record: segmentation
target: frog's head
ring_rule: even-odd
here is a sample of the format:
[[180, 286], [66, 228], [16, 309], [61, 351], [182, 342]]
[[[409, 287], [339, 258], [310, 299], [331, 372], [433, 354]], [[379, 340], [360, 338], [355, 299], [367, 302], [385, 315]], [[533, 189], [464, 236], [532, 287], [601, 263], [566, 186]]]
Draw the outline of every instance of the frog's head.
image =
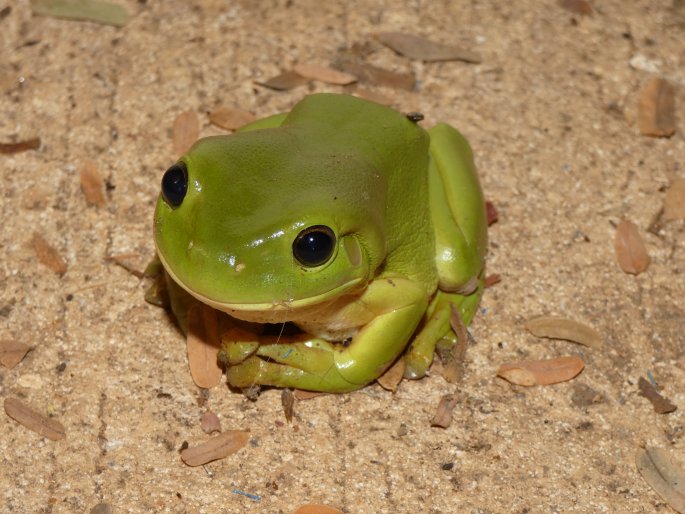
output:
[[202, 139], [164, 174], [154, 222], [155, 240], [159, 256], [172, 278], [196, 298], [221, 310], [271, 310], [318, 304], [365, 285], [385, 257], [384, 216], [385, 175], [374, 170], [374, 163], [359, 156], [333, 151], [324, 144], [310, 144], [311, 134], [299, 134], [296, 128], [280, 127]]

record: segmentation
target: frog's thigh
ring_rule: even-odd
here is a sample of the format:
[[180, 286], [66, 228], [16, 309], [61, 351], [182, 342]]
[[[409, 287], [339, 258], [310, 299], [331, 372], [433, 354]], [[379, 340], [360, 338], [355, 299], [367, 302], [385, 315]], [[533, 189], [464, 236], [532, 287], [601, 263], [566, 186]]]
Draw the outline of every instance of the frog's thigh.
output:
[[487, 241], [487, 228], [484, 201], [470, 147], [465, 138], [454, 128], [445, 124], [439, 124], [429, 130], [431, 137], [429, 171], [429, 189], [431, 217], [435, 231], [436, 243], [436, 264], [438, 271], [440, 288], [447, 291], [463, 293], [470, 293], [475, 289], [477, 280], [482, 271]]

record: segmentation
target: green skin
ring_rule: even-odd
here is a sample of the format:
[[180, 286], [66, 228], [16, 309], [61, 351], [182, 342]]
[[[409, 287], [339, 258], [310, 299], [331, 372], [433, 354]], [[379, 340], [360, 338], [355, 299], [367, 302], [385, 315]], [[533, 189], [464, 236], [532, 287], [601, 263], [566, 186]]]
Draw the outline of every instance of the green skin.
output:
[[[487, 234], [485, 206], [468, 141], [454, 128], [442, 123], [427, 131], [403, 115], [387, 107], [346, 95], [316, 94], [301, 100], [291, 112], [257, 121], [235, 134], [200, 139], [181, 160], [187, 168], [188, 190], [181, 204], [173, 208], [161, 194], [155, 212], [154, 231], [158, 255], [169, 277], [172, 307], [183, 328], [188, 306], [195, 299], [230, 315], [219, 358], [227, 365], [228, 382], [238, 388], [266, 385], [330, 392], [357, 390], [377, 378], [405, 351], [406, 378], [422, 378], [432, 362], [435, 346], [456, 341], [449, 323], [451, 303], [457, 307], [465, 325], [472, 319], [482, 293]], [[336, 234], [333, 255], [320, 266], [305, 266], [293, 256], [293, 241], [305, 227], [327, 225]], [[304, 334], [278, 337], [260, 335], [259, 324], [293, 322]]]

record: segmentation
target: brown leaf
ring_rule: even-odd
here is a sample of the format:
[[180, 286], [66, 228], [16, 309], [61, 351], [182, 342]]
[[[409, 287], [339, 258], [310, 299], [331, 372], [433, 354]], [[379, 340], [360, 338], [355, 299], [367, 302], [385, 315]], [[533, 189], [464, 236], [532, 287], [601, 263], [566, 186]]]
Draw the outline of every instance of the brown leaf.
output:
[[663, 219], [666, 221], [670, 221], [680, 219], [685, 219], [685, 179], [675, 179], [670, 185], [665, 197], [664, 202]]
[[412, 73], [398, 73], [374, 66], [373, 65], [346, 60], [340, 60], [335, 64], [338, 68], [357, 77], [359, 82], [369, 83], [377, 86], [386, 87], [411, 91], [414, 90], [416, 83], [416, 76]]
[[129, 253], [127, 254], [123, 254], [113, 255], [106, 257], [106, 260], [110, 261], [119, 266], [137, 278], [142, 278], [146, 277], [151, 278], [155, 278], [155, 275], [146, 275], [147, 268], [145, 271], [140, 271], [134, 263], [140, 259], [140, 255], [135, 253]]
[[676, 129], [675, 120], [675, 102], [674, 87], [667, 81], [660, 78], [653, 78], [645, 87], [640, 95], [638, 110], [638, 124], [641, 134], [649, 136], [666, 137], [673, 135]]
[[292, 419], [294, 411], [295, 397], [292, 390], [286, 388], [281, 391], [281, 403], [284, 411], [284, 415], [288, 423], [292, 422]]
[[305, 504], [298, 508], [293, 514], [343, 514], [343, 512], [335, 508], [320, 504]]
[[199, 120], [197, 114], [193, 111], [188, 110], [179, 114], [174, 121], [173, 126], [173, 151], [176, 156], [180, 156], [185, 154], [199, 137]]
[[377, 378], [377, 382], [385, 389], [389, 391], [396, 392], [397, 389], [404, 376], [405, 366], [404, 358], [399, 358], [394, 364], [379, 377]]
[[206, 305], [195, 302], [188, 311], [188, 319], [187, 350], [191, 375], [196, 385], [202, 388], [213, 388], [221, 382], [222, 370], [218, 362], [218, 354], [220, 347], [220, 339], [218, 326], [217, 311]]
[[502, 364], [498, 370], [497, 375], [514, 384], [523, 386], [544, 385], [548, 385], [570, 380], [579, 374], [584, 369], [584, 362], [580, 357], [574, 356], [566, 356], [553, 359], [545, 360], [531, 360], [519, 361]]
[[14, 143], [0, 143], [0, 154], [11, 154], [18, 153], [30, 150], [35, 150], [40, 148], [41, 142], [40, 138], [37, 137], [26, 140]]
[[584, 324], [577, 321], [561, 317], [549, 316], [542, 316], [528, 320], [525, 324], [526, 329], [537, 337], [541, 337], [555, 339], [561, 339], [577, 343], [592, 348], [601, 348], [603, 341], [601, 336], [592, 328]]
[[215, 413], [210, 411], [206, 411], [201, 418], [201, 429], [207, 434], [211, 434], [215, 432], [221, 432], [221, 425], [220, 421], [218, 417]]
[[21, 362], [25, 356], [32, 348], [25, 344], [15, 340], [0, 340], [0, 363], [7, 368], [11, 369]]
[[498, 221], [498, 212], [494, 204], [490, 201], [485, 201], [486, 211], [486, 216], [488, 227]]
[[299, 63], [294, 68], [295, 72], [305, 78], [335, 85], [347, 85], [356, 82], [357, 78], [351, 74], [343, 72], [324, 66], [313, 64]]
[[428, 62], [445, 61], [458, 60], [471, 63], [478, 63], [482, 62], [482, 58], [476, 53], [466, 49], [446, 45], [431, 41], [425, 38], [411, 34], [396, 32], [383, 32], [376, 35], [378, 41], [398, 53], [412, 59]]
[[457, 341], [453, 346], [443, 347], [438, 343], [436, 350], [439, 354], [443, 367], [441, 371], [441, 375], [447, 382], [454, 383], [458, 382], [463, 376], [463, 367], [468, 341], [468, 332], [460, 317], [459, 310], [454, 304], [450, 304], [451, 313], [450, 316], [450, 325], [456, 336]]
[[442, 397], [439, 403], [434, 416], [431, 422], [431, 426], [443, 428], [448, 428], [451, 424], [453, 411], [456, 407], [458, 403], [458, 399], [456, 395], [448, 394]]
[[197, 446], [187, 448], [181, 451], [181, 458], [186, 465], [193, 466], [197, 466], [206, 464], [212, 461], [224, 458], [236, 452], [242, 448], [249, 442], [249, 431], [232, 430], [228, 430], [203, 442]]
[[648, 399], [652, 404], [656, 413], [661, 414], [666, 414], [674, 411], [678, 408], [659, 393], [653, 385], [642, 377], [640, 377], [638, 384], [641, 395]]
[[591, 4], [586, 0], [559, 0], [559, 5], [563, 8], [569, 11], [580, 15], [584, 15], [589, 16], [593, 14], [593, 10]]
[[324, 392], [310, 391], [305, 390], [295, 389], [293, 393], [294, 397], [299, 401], [308, 400], [317, 397], [322, 396], [328, 394]]
[[289, 90], [302, 85], [306, 84], [309, 80], [303, 77], [294, 71], [286, 71], [265, 81], [257, 81], [254, 83], [268, 88], [280, 91]]
[[636, 465], [643, 478], [676, 512], [685, 513], [685, 492], [682, 485], [685, 484], [685, 473], [682, 468], [674, 462], [673, 453], [663, 449], [657, 448], [647, 448], [638, 452], [636, 456]]
[[494, 273], [486, 276], [484, 282], [484, 288], [488, 288], [493, 286], [501, 281], [501, 277], [498, 273]]
[[627, 220], [622, 220], [617, 226], [615, 238], [615, 249], [619, 265], [624, 272], [637, 275], [645, 271], [649, 264], [650, 260], [643, 242], [636, 225]]
[[4, 400], [4, 408], [8, 416], [24, 426], [42, 436], [55, 441], [60, 440], [65, 438], [65, 430], [62, 424], [58, 421], [43, 415], [31, 409], [18, 399], [9, 397]]
[[221, 106], [209, 113], [209, 120], [212, 124], [227, 130], [236, 130], [255, 120], [255, 116], [250, 112], [245, 110]]
[[55, 249], [38, 233], [34, 233], [31, 243], [38, 259], [41, 263], [56, 273], [62, 275], [67, 271], [67, 267], [65, 261]]
[[85, 160], [80, 169], [80, 180], [81, 188], [84, 194], [87, 203], [91, 205], [100, 206], [104, 205], [105, 201], [103, 186], [103, 180], [99, 173], [95, 162], [89, 159]]

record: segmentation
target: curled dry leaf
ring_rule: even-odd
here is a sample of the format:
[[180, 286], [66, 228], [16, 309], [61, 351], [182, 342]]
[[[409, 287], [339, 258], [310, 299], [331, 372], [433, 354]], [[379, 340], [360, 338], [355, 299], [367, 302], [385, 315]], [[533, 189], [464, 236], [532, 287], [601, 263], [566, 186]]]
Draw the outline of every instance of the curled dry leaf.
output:
[[615, 238], [615, 249], [619, 265], [624, 272], [637, 275], [645, 271], [649, 265], [650, 259], [636, 225], [628, 220], [622, 220], [617, 226]]
[[40, 149], [41, 142], [40, 138], [37, 137], [26, 140], [13, 143], [0, 143], [0, 154], [11, 154], [23, 152], [30, 150]]
[[576, 14], [589, 16], [593, 14], [593, 10], [591, 4], [586, 0], [559, 0], [559, 5], [563, 8], [567, 10]]
[[385, 389], [389, 391], [396, 392], [397, 389], [404, 376], [405, 366], [404, 358], [399, 358], [390, 368], [377, 379], [377, 382]]
[[436, 410], [436, 412], [431, 422], [431, 426], [443, 428], [448, 428], [451, 424], [453, 411], [458, 403], [458, 399], [456, 395], [452, 394], [448, 394], [443, 396], [440, 401]]
[[328, 394], [324, 392], [311, 391], [295, 389], [293, 393], [294, 396], [298, 401], [307, 400]]
[[284, 411], [284, 415], [288, 423], [292, 422], [293, 414], [294, 413], [295, 397], [291, 389], [285, 389], [281, 390], [281, 403]]
[[24, 357], [31, 349], [31, 347], [25, 344], [15, 340], [0, 340], [0, 364], [10, 369], [14, 367], [22, 361]]
[[685, 483], [685, 472], [674, 460], [673, 452], [658, 448], [647, 448], [638, 452], [636, 456], [636, 466], [643, 478], [675, 511], [685, 514], [685, 493], [683, 487]]
[[577, 321], [561, 317], [549, 316], [542, 316], [528, 320], [525, 324], [526, 329], [537, 337], [541, 337], [555, 339], [561, 339], [577, 343], [589, 347], [599, 349], [603, 344], [602, 336], [592, 328], [584, 324]]
[[652, 404], [656, 413], [661, 414], [666, 414], [674, 411], [678, 408], [667, 399], [660, 394], [653, 385], [642, 377], [639, 378], [638, 385], [641, 395], [648, 399]]
[[268, 88], [281, 91], [293, 89], [294, 88], [306, 84], [309, 80], [303, 77], [294, 71], [287, 71], [265, 81], [257, 81], [254, 83]]
[[379, 42], [400, 54], [412, 59], [429, 62], [459, 60], [470, 63], [478, 63], [482, 62], [482, 58], [475, 52], [462, 48], [441, 44], [416, 35], [398, 32], [383, 32], [375, 35]]
[[331, 507], [321, 504], [305, 504], [298, 508], [293, 514], [343, 514], [343, 512], [335, 508]]
[[99, 173], [95, 162], [89, 159], [81, 165], [79, 172], [81, 188], [87, 203], [91, 205], [100, 206], [104, 205], [105, 201], [103, 180]]
[[60, 440], [65, 438], [65, 430], [62, 424], [58, 421], [43, 415], [31, 409], [18, 399], [9, 397], [4, 400], [4, 408], [8, 416], [24, 426], [42, 436], [55, 441]]
[[31, 243], [38, 259], [41, 263], [56, 273], [62, 275], [68, 270], [65, 262], [56, 249], [49, 244], [40, 234], [34, 233]]
[[667, 81], [660, 78], [653, 78], [645, 87], [640, 95], [638, 110], [638, 125], [641, 134], [649, 136], [662, 137], [667, 137], [673, 135], [676, 129], [675, 118], [675, 112], [674, 87]]
[[663, 217], [664, 221], [669, 221], [681, 219], [685, 219], [685, 179], [676, 179], [670, 185], [665, 197], [664, 202]]
[[333, 69], [325, 66], [301, 63], [294, 67], [295, 72], [305, 78], [335, 85], [347, 85], [357, 81], [357, 77], [351, 74]]
[[218, 326], [217, 311], [206, 305], [196, 302], [191, 307], [188, 312], [188, 323], [187, 346], [188, 357], [191, 375], [197, 386], [203, 388], [213, 388], [221, 382], [222, 371], [218, 361], [218, 354], [220, 346], [220, 339]]
[[174, 121], [173, 126], [173, 150], [175, 155], [180, 156], [187, 152], [199, 136], [199, 120], [197, 114], [193, 111], [188, 110], [179, 114]]
[[584, 369], [584, 362], [580, 357], [574, 356], [566, 356], [547, 360], [532, 360], [518, 361], [502, 364], [498, 370], [497, 375], [514, 384], [523, 386], [548, 385], [570, 380], [579, 374]]
[[250, 112], [245, 110], [227, 107], [218, 107], [209, 114], [209, 121], [214, 125], [227, 130], [236, 130], [255, 120], [255, 116]]
[[218, 417], [215, 413], [210, 411], [206, 411], [201, 418], [201, 429], [207, 434], [211, 434], [215, 432], [221, 432], [221, 425], [220, 421]]
[[245, 446], [249, 439], [249, 431], [228, 430], [203, 442], [197, 446], [187, 448], [181, 451], [181, 458], [186, 465], [193, 466], [197, 466], [206, 464], [212, 461], [224, 458], [236, 452]]

